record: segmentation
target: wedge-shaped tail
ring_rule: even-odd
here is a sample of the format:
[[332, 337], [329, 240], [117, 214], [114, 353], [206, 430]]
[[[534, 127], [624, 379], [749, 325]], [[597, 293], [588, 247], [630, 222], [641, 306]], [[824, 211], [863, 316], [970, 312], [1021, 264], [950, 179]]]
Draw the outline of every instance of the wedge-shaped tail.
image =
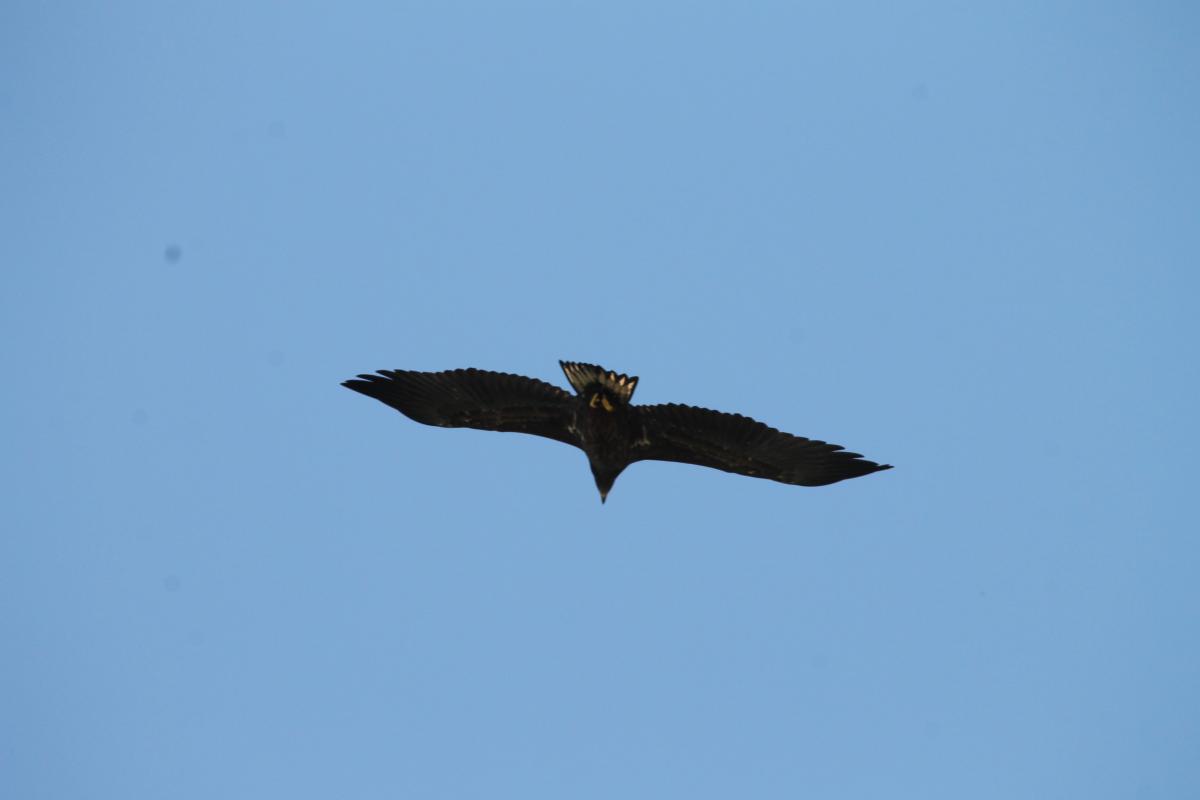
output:
[[583, 363], [560, 361], [560, 365], [571, 385], [579, 395], [585, 395], [590, 389], [601, 388], [625, 403], [630, 403], [639, 378], [614, 372], [595, 365]]

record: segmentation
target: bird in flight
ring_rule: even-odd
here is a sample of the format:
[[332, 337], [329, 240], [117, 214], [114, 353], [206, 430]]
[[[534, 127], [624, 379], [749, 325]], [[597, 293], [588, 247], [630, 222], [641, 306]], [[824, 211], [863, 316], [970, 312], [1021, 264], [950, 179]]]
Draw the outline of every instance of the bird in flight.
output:
[[638, 405], [630, 404], [638, 379], [594, 365], [559, 361], [575, 394], [535, 378], [470, 368], [438, 372], [384, 370], [345, 381], [342, 385], [391, 406], [415, 421], [429, 425], [527, 433], [552, 439], [581, 448], [587, 457], [603, 503], [619, 474], [633, 462], [648, 460], [682, 462], [793, 485], [821, 486], [891, 468], [868, 460], [837, 445], [785, 433], [744, 416], [678, 404]]

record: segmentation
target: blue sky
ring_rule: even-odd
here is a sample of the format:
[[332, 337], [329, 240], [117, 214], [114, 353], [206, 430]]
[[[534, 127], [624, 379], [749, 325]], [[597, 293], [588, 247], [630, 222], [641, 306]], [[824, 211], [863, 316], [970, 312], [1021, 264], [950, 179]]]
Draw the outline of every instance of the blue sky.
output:
[[[1178, 798], [1200, 794], [1200, 547], [1194, 510], [1200, 107], [1196, 14], [1184, 3], [820, 4], [406, 3], [7, 3], [0, 10], [0, 332], [6, 421], [0, 461], [0, 796], [19, 798], [728, 798]], [[635, 464], [602, 507], [581, 453], [545, 439], [423, 427], [337, 385], [360, 371], [478, 366], [564, 383], [557, 359], [592, 361], [641, 377], [638, 399], [732, 410], [896, 464], [896, 470], [820, 489], [797, 488], [674, 464]]]

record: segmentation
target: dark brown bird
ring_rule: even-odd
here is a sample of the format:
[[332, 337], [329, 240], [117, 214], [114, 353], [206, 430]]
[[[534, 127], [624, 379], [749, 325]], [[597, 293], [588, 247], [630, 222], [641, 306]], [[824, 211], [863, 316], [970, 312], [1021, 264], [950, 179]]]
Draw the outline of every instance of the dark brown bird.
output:
[[472, 369], [431, 372], [384, 370], [346, 381], [341, 385], [386, 403], [415, 421], [430, 425], [527, 433], [550, 438], [581, 448], [587, 457], [603, 503], [618, 476], [629, 464], [644, 460], [676, 461], [794, 485], [821, 486], [891, 468], [868, 460], [837, 445], [787, 434], [744, 416], [677, 404], [633, 405], [630, 401], [639, 379], [588, 364], [559, 362], [576, 395], [540, 380], [511, 374]]

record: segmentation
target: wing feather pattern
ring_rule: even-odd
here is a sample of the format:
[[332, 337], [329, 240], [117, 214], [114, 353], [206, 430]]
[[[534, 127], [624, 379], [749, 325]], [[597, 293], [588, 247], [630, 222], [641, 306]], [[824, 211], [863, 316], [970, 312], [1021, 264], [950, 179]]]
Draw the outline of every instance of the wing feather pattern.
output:
[[890, 468], [868, 460], [839, 446], [782, 432], [745, 416], [676, 404], [637, 406], [643, 431], [634, 446], [634, 460], [664, 460], [710, 467], [728, 472], [804, 486], [820, 486]]
[[343, 386], [379, 400], [419, 423], [444, 427], [465, 427], [486, 430], [526, 433], [546, 437], [577, 446], [579, 441], [570, 429], [572, 395], [553, 385], [533, 378], [472, 368], [438, 372], [425, 372], [401, 370], [382, 370], [375, 374], [365, 374], [344, 382]]

